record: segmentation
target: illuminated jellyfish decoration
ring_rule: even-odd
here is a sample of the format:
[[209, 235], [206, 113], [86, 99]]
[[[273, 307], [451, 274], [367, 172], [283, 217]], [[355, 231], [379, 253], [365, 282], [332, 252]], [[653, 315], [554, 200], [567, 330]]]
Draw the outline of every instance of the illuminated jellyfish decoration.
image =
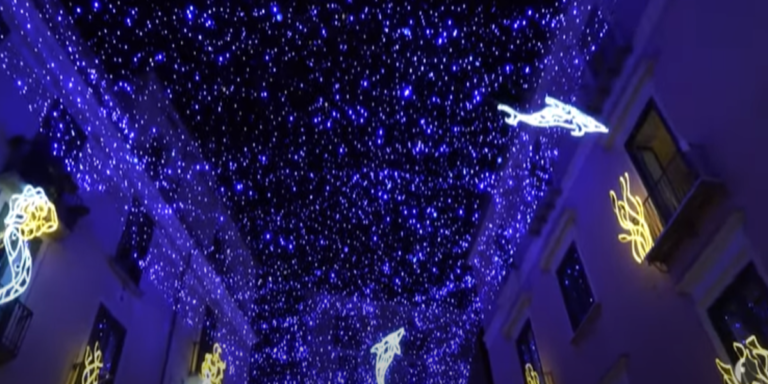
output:
[[91, 351], [90, 347], [86, 347], [84, 362], [84, 369], [81, 378], [81, 384], [98, 384], [99, 380], [99, 373], [103, 365], [102, 353], [97, 342]]
[[768, 350], [764, 349], [758, 342], [755, 336], [750, 336], [744, 344], [737, 342], [733, 342], [733, 347], [736, 352], [739, 359], [734, 366], [729, 365], [724, 363], [716, 358], [716, 365], [722, 376], [725, 384], [768, 384]]
[[630, 188], [629, 176], [626, 172], [620, 179], [622, 194], [622, 198], [620, 201], [614, 191], [609, 192], [612, 206], [620, 225], [626, 232], [618, 236], [619, 241], [625, 243], [630, 241], [634, 258], [638, 263], [642, 263], [646, 255], [654, 245], [654, 241], [648, 224], [648, 220], [642, 200], [637, 196], [632, 194]]
[[226, 367], [226, 363], [221, 358], [222, 349], [218, 343], [213, 346], [213, 353], [206, 353], [204, 360], [201, 367], [200, 377], [201, 377], [203, 384], [222, 384]]
[[531, 364], [526, 364], [525, 367], [525, 376], [526, 384], [540, 384], [538, 373], [536, 372]]

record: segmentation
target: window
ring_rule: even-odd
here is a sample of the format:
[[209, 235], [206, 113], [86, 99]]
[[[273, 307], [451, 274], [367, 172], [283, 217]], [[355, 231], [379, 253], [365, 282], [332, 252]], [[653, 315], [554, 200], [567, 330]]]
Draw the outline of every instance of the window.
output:
[[6, 37], [10, 35], [10, 29], [6, 22], [4, 20], [1, 13], [0, 14], [0, 41], [3, 41]]
[[625, 146], [644, 184], [655, 209], [658, 213], [663, 224], [668, 224], [691, 189], [695, 180], [695, 176], [687, 163], [658, 108], [652, 99], [646, 107]]
[[152, 218], [145, 210], [143, 206], [138, 199], [134, 198], [129, 212], [123, 232], [120, 239], [115, 257], [117, 263], [123, 270], [133, 283], [138, 286], [142, 275], [142, 267], [141, 262], [145, 260], [150, 248], [154, 230], [154, 222]]
[[126, 330], [113, 315], [107, 309], [102, 303], [99, 308], [87, 345], [91, 348], [98, 342], [100, 349], [102, 353], [103, 365], [99, 374], [99, 383], [113, 383], [115, 379], [126, 335]]
[[521, 366], [521, 369], [524, 376], [523, 380], [525, 383], [525, 368], [529, 363], [538, 374], [540, 378], [543, 377], [543, 370], [539, 356], [538, 350], [531, 324], [530, 320], [528, 320], [518, 336], [516, 342], [517, 351]]
[[594, 304], [594, 297], [576, 245], [572, 243], [563, 258], [557, 270], [557, 276], [564, 300], [569, 319], [572, 327], [574, 331], [578, 328]]
[[734, 364], [738, 359], [732, 345], [734, 341], [743, 342], [749, 337], [753, 335], [757, 337], [759, 343], [764, 346], [768, 344], [768, 288], [753, 264], [750, 264], [741, 271], [730, 285], [723, 291], [719, 297], [708, 309], [708, 316], [726, 351]]
[[84, 131], [60, 100], [56, 99], [48, 107], [43, 118], [41, 131], [49, 140], [51, 147], [50, 149], [55, 156], [63, 159], [68, 170], [73, 169], [74, 165], [79, 162], [83, 148], [87, 142], [88, 137]]
[[195, 360], [193, 368], [193, 372], [198, 373], [205, 359], [205, 355], [212, 352], [215, 341], [215, 335], [217, 328], [217, 324], [214, 311], [207, 305], [205, 309], [203, 322]]
[[211, 250], [206, 254], [206, 259], [210, 264], [216, 274], [224, 280], [226, 276], [226, 270], [225, 247], [222, 241], [220, 233], [217, 232], [213, 239], [212, 244]]

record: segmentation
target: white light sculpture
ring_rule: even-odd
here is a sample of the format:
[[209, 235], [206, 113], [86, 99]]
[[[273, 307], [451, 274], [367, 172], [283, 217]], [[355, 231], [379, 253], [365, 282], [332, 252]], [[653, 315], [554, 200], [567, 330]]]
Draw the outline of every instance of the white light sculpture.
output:
[[400, 328], [400, 329], [390, 334], [383, 339], [371, 349], [371, 353], [376, 353], [377, 355], [375, 369], [377, 384], [385, 384], [385, 377], [388, 367], [392, 363], [395, 354], [401, 354], [399, 343], [404, 334], [404, 328]]
[[6, 226], [3, 236], [3, 245], [11, 275], [11, 281], [6, 285], [0, 287], [0, 306], [20, 296], [27, 288], [31, 278], [32, 260], [27, 241], [43, 234], [55, 231], [58, 227], [58, 220], [55, 208], [46, 196], [42, 189], [26, 186], [21, 194], [13, 194], [9, 202], [9, 212], [4, 221]]
[[571, 136], [581, 137], [586, 133], [607, 133], [608, 129], [603, 125], [574, 107], [547, 96], [545, 99], [546, 107], [539, 111], [529, 114], [524, 114], [506, 105], [502, 104], [498, 104], [498, 110], [505, 112], [509, 115], [505, 119], [506, 123], [513, 126], [517, 126], [521, 121], [532, 126], [548, 128], [553, 127], [559, 127], [571, 130]]

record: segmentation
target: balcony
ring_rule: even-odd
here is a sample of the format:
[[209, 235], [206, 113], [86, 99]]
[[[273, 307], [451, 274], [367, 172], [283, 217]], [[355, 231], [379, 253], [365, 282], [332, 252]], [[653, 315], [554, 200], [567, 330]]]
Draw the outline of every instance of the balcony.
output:
[[656, 242], [646, 256], [647, 263], [666, 271], [675, 253], [685, 240], [696, 236], [703, 220], [725, 196], [727, 192], [723, 183], [711, 172], [701, 149], [694, 148], [684, 153], [679, 153], [662, 169], [661, 176], [645, 187], [649, 195], [643, 203], [651, 235]]
[[42, 135], [38, 135], [32, 140], [19, 136], [9, 139], [10, 156], [2, 172], [15, 172], [25, 183], [42, 188], [56, 207], [59, 220], [68, 231], [72, 231], [81, 218], [89, 214], [90, 210], [84, 203], [78, 192], [79, 187], [68, 172], [62, 160], [51, 153], [51, 142]]
[[0, 365], [7, 363], [17, 357], [33, 315], [32, 311], [17, 299], [0, 306]]

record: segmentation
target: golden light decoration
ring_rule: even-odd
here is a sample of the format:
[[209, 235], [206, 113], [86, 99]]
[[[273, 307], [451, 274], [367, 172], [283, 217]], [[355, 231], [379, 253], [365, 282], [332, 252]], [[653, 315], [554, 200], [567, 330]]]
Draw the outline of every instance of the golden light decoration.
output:
[[627, 172], [620, 179], [622, 191], [622, 200], [618, 200], [616, 193], [612, 189], [610, 192], [611, 203], [620, 225], [627, 232], [618, 235], [618, 240], [624, 243], [631, 242], [633, 257], [638, 263], [642, 263], [648, 253], [653, 246], [654, 242], [647, 219], [645, 210], [641, 199], [635, 195], [631, 195], [629, 177]]
[[102, 353], [97, 342], [94, 346], [93, 351], [88, 347], [86, 347], [84, 363], [84, 370], [81, 379], [81, 384], [98, 384], [99, 380], [99, 373], [103, 365]]
[[526, 364], [525, 367], [525, 374], [526, 384], [540, 384], [538, 373], [536, 372], [531, 364]]
[[224, 374], [226, 367], [226, 363], [221, 358], [222, 349], [217, 342], [213, 347], [213, 353], [207, 353], [201, 367], [200, 377], [202, 378], [204, 384], [219, 384], [223, 383]]
[[768, 384], [768, 350], [764, 349], [758, 342], [754, 335], [748, 338], [744, 344], [737, 342], [733, 342], [733, 347], [736, 352], [739, 359], [733, 367], [716, 358], [716, 366], [723, 376], [723, 380], [725, 384]]
[[4, 221], [6, 228], [3, 234], [3, 245], [11, 274], [11, 281], [6, 285], [0, 287], [0, 306], [20, 296], [27, 288], [31, 279], [32, 261], [27, 241], [47, 233], [52, 233], [57, 229], [59, 224], [55, 207], [48, 199], [42, 189], [29, 186], [25, 186], [22, 193], [12, 195], [9, 201], [9, 212]]

